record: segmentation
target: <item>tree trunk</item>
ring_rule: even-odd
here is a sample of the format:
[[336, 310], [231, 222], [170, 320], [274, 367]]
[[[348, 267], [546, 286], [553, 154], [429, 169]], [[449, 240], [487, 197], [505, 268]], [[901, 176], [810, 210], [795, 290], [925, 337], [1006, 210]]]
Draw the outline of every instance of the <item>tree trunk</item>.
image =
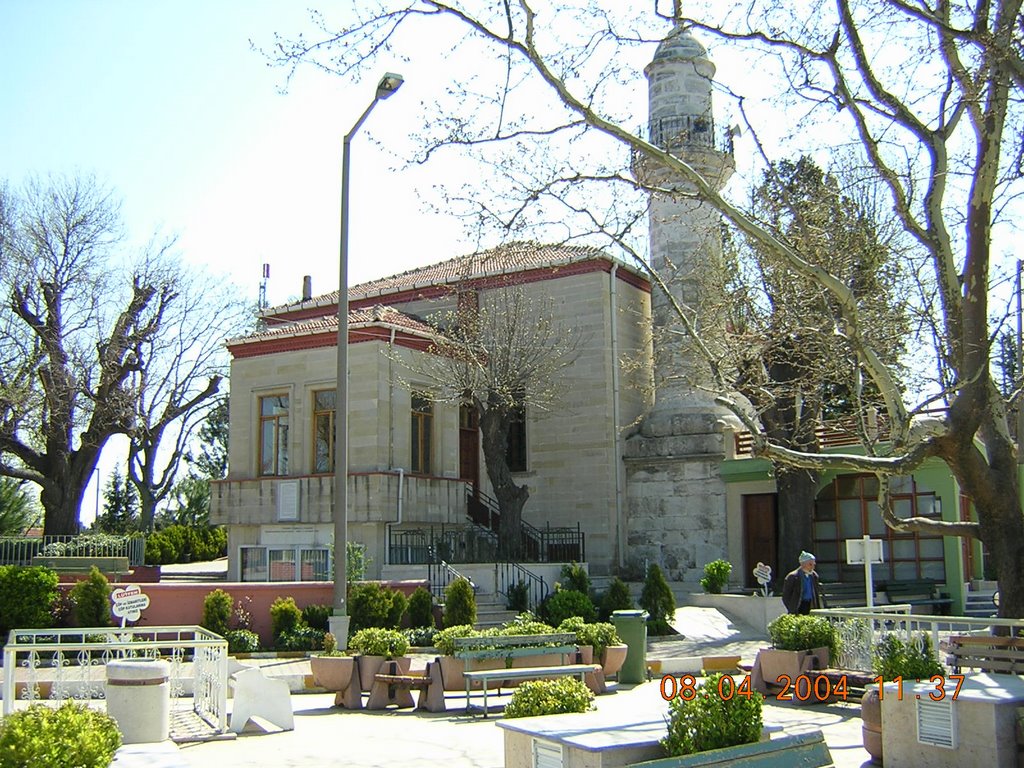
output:
[[514, 482], [507, 463], [508, 439], [512, 413], [508, 408], [492, 405], [486, 408], [479, 408], [482, 443], [487, 473], [500, 510], [500, 522], [498, 534], [498, 544], [499, 556], [512, 560], [518, 559], [522, 554], [522, 510], [529, 496], [529, 490], [525, 485], [517, 486]]
[[801, 551], [813, 551], [813, 516], [817, 487], [817, 473], [807, 470], [776, 465], [776, 485], [778, 496], [778, 504], [777, 573], [783, 574], [795, 568]]
[[59, 454], [48, 462], [48, 470], [45, 474], [46, 481], [41, 484], [40, 501], [44, 510], [44, 536], [65, 535], [75, 535], [79, 533], [81, 507], [86, 487], [97, 462], [99, 451], [90, 445], [85, 445], [70, 454]]

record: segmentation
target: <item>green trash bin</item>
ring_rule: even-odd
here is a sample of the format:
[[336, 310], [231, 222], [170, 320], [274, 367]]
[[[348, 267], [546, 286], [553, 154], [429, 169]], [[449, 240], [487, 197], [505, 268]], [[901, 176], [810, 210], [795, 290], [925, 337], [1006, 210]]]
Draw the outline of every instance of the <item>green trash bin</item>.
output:
[[647, 619], [649, 614], [642, 610], [620, 610], [612, 612], [611, 621], [620, 637], [628, 647], [627, 655], [624, 663], [618, 674], [617, 681], [624, 683], [643, 683], [646, 679]]

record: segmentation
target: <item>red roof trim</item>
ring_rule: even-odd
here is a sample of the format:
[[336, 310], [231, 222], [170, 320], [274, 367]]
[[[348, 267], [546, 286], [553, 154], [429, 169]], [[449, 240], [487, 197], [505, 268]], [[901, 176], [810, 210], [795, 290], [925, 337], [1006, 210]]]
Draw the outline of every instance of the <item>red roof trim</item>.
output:
[[[233, 359], [249, 358], [279, 353], [329, 347], [337, 347], [337, 332], [332, 332], [263, 340], [246, 343], [233, 344], [228, 347]], [[349, 328], [349, 345], [374, 341], [390, 342], [392, 329], [380, 326]], [[427, 339], [400, 331], [395, 332], [395, 345], [421, 351], [427, 351], [432, 343]]]

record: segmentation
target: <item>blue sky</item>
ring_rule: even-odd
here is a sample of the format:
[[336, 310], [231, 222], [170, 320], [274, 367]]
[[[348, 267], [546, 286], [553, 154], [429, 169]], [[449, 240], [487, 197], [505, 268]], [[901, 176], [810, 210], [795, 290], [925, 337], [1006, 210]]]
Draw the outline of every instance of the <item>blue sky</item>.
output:
[[[155, 232], [178, 237], [178, 250], [185, 259], [224, 273], [255, 299], [263, 262], [272, 265], [268, 296], [272, 304], [298, 294], [303, 274], [313, 275], [315, 293], [326, 292], [336, 285], [341, 138], [372, 98], [377, 68], [359, 84], [304, 68], [282, 94], [286, 72], [272, 66], [249, 44], [271, 45], [274, 32], [289, 34], [308, 28], [307, 4], [264, 0], [145, 0], [0, 0], [0, 100], [0, 178], [17, 186], [28, 174], [91, 173], [120, 193], [131, 235], [140, 244]], [[406, 73], [407, 81], [400, 94], [379, 106], [354, 141], [352, 175], [351, 279], [359, 281], [451, 256], [459, 228], [423, 211], [416, 190], [428, 181], [418, 169], [401, 169], [407, 150], [405, 132], [427, 83]], [[395, 147], [395, 153], [379, 147], [381, 140]], [[395, 211], [401, 212], [402, 226], [395, 226]]]

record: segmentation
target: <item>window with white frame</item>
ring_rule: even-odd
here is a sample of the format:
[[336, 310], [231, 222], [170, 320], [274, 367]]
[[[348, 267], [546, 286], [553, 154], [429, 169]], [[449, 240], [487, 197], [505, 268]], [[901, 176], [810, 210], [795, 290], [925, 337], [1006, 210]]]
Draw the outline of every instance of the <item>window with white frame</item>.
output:
[[241, 581], [246, 582], [305, 581], [329, 581], [332, 577], [330, 553], [327, 547], [245, 545], [240, 548]]

